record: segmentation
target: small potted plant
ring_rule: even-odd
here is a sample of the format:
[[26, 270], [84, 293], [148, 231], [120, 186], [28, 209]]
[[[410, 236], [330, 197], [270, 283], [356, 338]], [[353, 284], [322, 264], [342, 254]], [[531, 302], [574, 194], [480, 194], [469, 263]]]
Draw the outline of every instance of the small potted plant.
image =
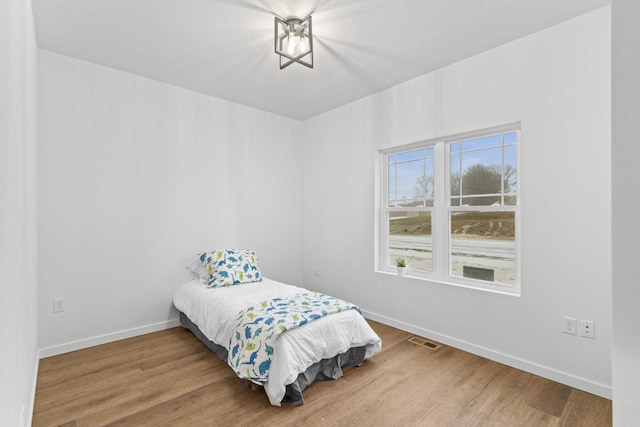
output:
[[405, 258], [403, 257], [397, 257], [395, 261], [398, 276], [404, 276], [406, 273], [407, 263]]

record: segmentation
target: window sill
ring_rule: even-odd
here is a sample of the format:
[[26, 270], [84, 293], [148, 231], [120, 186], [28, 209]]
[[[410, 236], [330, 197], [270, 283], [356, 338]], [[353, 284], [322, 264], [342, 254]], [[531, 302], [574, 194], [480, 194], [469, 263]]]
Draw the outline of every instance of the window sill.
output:
[[476, 284], [474, 281], [457, 282], [444, 280], [435, 278], [415, 275], [409, 271], [403, 276], [399, 276], [395, 271], [376, 269], [375, 272], [386, 275], [398, 277], [400, 279], [408, 279], [428, 282], [443, 285], [453, 286], [503, 295], [516, 297], [520, 297], [521, 295], [520, 289], [516, 286], [502, 285], [498, 284], [492, 285], [480, 282]]

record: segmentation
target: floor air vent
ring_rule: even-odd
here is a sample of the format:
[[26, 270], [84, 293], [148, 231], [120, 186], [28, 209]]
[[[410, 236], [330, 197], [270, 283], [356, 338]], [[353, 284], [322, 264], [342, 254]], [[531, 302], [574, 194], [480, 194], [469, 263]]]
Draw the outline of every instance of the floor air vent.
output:
[[428, 348], [432, 350], [436, 350], [441, 347], [441, 344], [433, 342], [421, 337], [414, 336], [409, 339], [409, 342]]

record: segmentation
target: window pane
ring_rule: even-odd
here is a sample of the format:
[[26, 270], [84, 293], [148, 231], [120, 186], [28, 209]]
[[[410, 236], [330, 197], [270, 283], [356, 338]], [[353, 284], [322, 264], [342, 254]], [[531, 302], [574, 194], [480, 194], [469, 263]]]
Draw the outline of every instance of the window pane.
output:
[[434, 157], [434, 149], [433, 147], [429, 147], [425, 149], [425, 154], [427, 158], [429, 158], [433, 159]]
[[416, 191], [419, 195], [421, 200], [424, 202], [424, 206], [434, 206], [434, 151], [433, 146], [425, 149], [424, 171], [424, 175], [417, 180]]
[[517, 152], [516, 146], [509, 146], [504, 148], [504, 171], [505, 193], [517, 193]]
[[461, 158], [460, 154], [452, 152], [450, 158], [451, 158], [450, 163], [450, 181], [451, 195], [453, 196], [460, 195], [460, 158]]
[[517, 140], [517, 136], [516, 132], [511, 132], [504, 135], [504, 144], [515, 144]]
[[462, 195], [491, 194], [501, 193], [501, 174], [502, 152], [501, 148], [496, 148], [467, 153], [462, 153], [462, 165], [463, 169], [462, 182]]
[[405, 257], [409, 269], [432, 272], [432, 246], [431, 223], [431, 212], [388, 212], [388, 228], [389, 232], [388, 247], [388, 251], [389, 257], [388, 262], [390, 266], [395, 266], [395, 260], [400, 257]]
[[[420, 184], [423, 178], [425, 172], [424, 167], [424, 160], [420, 159], [396, 164], [396, 186], [397, 190], [395, 206], [416, 206], [415, 200], [420, 199]], [[422, 203], [418, 203], [418, 205], [422, 205]]]
[[406, 152], [396, 153], [396, 161], [399, 162], [403, 161], [412, 160], [423, 159], [425, 155], [425, 149], [421, 149], [419, 150], [410, 151]]
[[472, 206], [513, 205], [517, 204], [517, 150], [516, 146], [517, 132], [504, 133], [504, 143], [512, 145], [502, 146], [502, 134], [449, 144], [450, 154], [450, 196], [463, 195], [458, 199], [451, 197], [449, 206]]
[[450, 272], [451, 276], [472, 278], [492, 282], [506, 284], [515, 284], [516, 278], [515, 227], [515, 212], [452, 212], [450, 216]]
[[460, 206], [501, 206], [501, 196], [497, 195], [491, 196], [471, 196], [473, 197], [464, 196], [462, 197]]
[[[457, 195], [461, 191], [463, 195], [483, 196], [481, 197], [465, 197], [454, 205], [479, 206], [501, 205], [502, 183], [502, 147], [465, 152], [458, 155], [451, 155], [451, 168], [450, 190], [452, 195]], [[462, 166], [462, 174], [459, 173]]]
[[426, 147], [426, 148], [393, 154], [388, 156], [388, 207], [395, 207], [403, 206], [408, 207], [433, 206], [434, 190], [434, 147]]
[[501, 148], [462, 153], [462, 159], [463, 171], [461, 179], [461, 187], [463, 195], [494, 195], [494, 197], [469, 197], [463, 198], [461, 204], [470, 206], [491, 205], [496, 203], [500, 203], [500, 196], [502, 188], [501, 181]]
[[502, 143], [501, 139], [501, 135], [495, 135], [474, 139], [461, 142], [462, 148], [461, 146], [462, 151], [485, 148], [489, 147], [500, 146]]
[[433, 163], [433, 159], [426, 159], [424, 162], [424, 171], [423, 175], [417, 177], [414, 186], [414, 196], [415, 200], [420, 202], [417, 206], [424, 206], [429, 204], [433, 207], [434, 189]]
[[388, 204], [389, 206], [393, 206], [393, 202], [396, 198], [395, 181], [395, 165], [389, 165], [388, 168], [388, 199], [389, 203]]

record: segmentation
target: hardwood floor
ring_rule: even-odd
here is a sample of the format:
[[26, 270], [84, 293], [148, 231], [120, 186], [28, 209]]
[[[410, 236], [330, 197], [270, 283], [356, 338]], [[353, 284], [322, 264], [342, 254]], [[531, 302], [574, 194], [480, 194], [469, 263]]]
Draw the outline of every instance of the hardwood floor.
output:
[[383, 340], [383, 350], [358, 368], [346, 368], [344, 377], [338, 380], [314, 383], [304, 391], [305, 406], [271, 407], [263, 390], [252, 391], [216, 356], [207, 349], [188, 330], [176, 328], [44, 359], [40, 362], [33, 422], [33, 426], [162, 426], [293, 425], [358, 426], [611, 426], [611, 401], [446, 346], [434, 351], [408, 342], [411, 334], [375, 322], [368, 321]]

